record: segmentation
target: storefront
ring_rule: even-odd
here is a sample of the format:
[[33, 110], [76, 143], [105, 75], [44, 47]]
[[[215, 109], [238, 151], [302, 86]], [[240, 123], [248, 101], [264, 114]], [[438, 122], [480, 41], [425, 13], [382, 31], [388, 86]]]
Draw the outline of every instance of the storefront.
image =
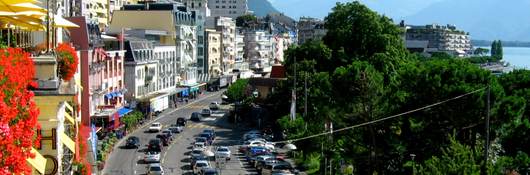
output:
[[196, 98], [206, 90], [207, 86], [206, 85], [208, 84], [204, 83], [195, 83], [191, 84], [184, 84], [181, 86], [185, 88], [185, 90], [181, 91], [179, 96], [182, 97], [189, 98], [193, 99]]

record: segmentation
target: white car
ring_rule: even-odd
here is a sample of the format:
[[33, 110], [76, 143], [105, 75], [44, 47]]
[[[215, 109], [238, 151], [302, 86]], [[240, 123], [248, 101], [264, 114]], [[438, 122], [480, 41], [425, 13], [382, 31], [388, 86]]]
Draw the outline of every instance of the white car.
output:
[[231, 158], [231, 152], [228, 147], [224, 146], [219, 146], [221, 147], [218, 147], [216, 151], [215, 156], [216, 159], [221, 158], [221, 159], [224, 158], [228, 160], [232, 159]]
[[160, 154], [159, 152], [149, 151], [150, 152], [146, 152], [144, 158], [144, 162], [148, 163], [155, 162], [160, 162]]
[[215, 101], [213, 103], [212, 101], [209, 105], [209, 108], [212, 110], [218, 110], [219, 108], [219, 103]]
[[147, 174], [150, 175], [164, 175], [164, 171], [162, 167], [159, 163], [152, 163], [154, 164], [149, 164], [148, 169], [148, 170]]
[[193, 149], [191, 152], [191, 156], [194, 157], [196, 157], [204, 155], [204, 150], [202, 149]]
[[152, 123], [149, 128], [149, 131], [152, 132], [160, 132], [162, 130], [162, 126], [161, 123], [157, 122], [153, 123]]
[[205, 142], [198, 142], [194, 143], [193, 149], [198, 149], [205, 150], [206, 148], [206, 146]]
[[194, 173], [196, 174], [200, 172], [201, 172], [201, 170], [206, 168], [210, 168], [210, 165], [207, 160], [199, 160], [197, 161], [196, 161], [194, 166], [193, 167]]
[[273, 150], [275, 149], [274, 144], [270, 142], [266, 142], [259, 140], [255, 140], [251, 141], [246, 141], [245, 144], [246, 145], [249, 147], [260, 146], [262, 146], [268, 149]]

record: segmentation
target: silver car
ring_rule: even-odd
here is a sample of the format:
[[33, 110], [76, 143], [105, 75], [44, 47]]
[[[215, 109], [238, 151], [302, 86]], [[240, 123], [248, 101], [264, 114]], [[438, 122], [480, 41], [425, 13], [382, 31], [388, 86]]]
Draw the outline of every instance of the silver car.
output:
[[160, 162], [160, 154], [159, 152], [149, 151], [151, 152], [146, 152], [144, 158], [144, 162], [148, 163], [153, 162]]
[[164, 175], [164, 171], [162, 167], [159, 163], [152, 163], [154, 164], [149, 164], [148, 169], [148, 170], [147, 174], [150, 175]]
[[230, 160], [231, 158], [231, 152], [228, 147], [224, 146], [219, 146], [221, 147], [218, 147], [215, 154], [215, 158], [217, 159], [222, 158], [220, 159], [225, 158], [226, 160]]

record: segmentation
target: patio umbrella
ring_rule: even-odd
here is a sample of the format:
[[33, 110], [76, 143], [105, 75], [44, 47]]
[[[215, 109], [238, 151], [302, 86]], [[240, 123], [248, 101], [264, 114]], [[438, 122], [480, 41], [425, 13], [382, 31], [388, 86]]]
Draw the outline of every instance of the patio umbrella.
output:
[[79, 26], [74, 23], [71, 22], [58, 15], [55, 15], [54, 18], [54, 25], [55, 27], [72, 28], [79, 28]]
[[16, 12], [29, 11], [33, 11], [46, 12], [46, 9], [43, 8], [31, 3], [24, 3], [12, 4], [8, 4], [0, 3], [0, 11]]
[[13, 4], [28, 3], [40, 3], [39, 1], [35, 0], [0, 0], [1, 2], [0, 4]]

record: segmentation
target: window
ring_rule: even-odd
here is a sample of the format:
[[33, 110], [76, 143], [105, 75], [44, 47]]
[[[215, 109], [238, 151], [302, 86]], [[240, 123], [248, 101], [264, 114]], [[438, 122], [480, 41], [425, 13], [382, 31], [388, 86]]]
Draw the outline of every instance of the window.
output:
[[194, 3], [191, 3], [191, 8], [194, 8]]
[[200, 2], [198, 6], [201, 7], [202, 7], [202, 4]]
[[236, 9], [236, 6], [233, 6], [234, 9]]
[[223, 10], [225, 7], [226, 6], [222, 6]]
[[201, 48], [199, 48], [198, 51], [198, 56], [203, 56], [204, 54], [204, 50]]
[[204, 37], [202, 36], [198, 36], [198, 44], [203, 44]]

